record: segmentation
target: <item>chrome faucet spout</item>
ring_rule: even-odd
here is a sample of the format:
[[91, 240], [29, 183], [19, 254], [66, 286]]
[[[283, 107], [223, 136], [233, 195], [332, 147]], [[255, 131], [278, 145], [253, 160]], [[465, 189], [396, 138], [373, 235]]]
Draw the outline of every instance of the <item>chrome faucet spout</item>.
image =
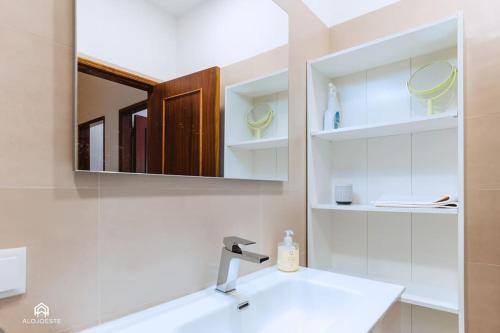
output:
[[269, 260], [269, 256], [256, 253], [247, 251], [242, 251], [242, 254], [240, 254], [239, 259], [247, 261], [254, 263], [258, 263], [259, 264]]
[[248, 251], [243, 251], [240, 247], [240, 245], [250, 245], [256, 243], [242, 238], [232, 236], [232, 237], [224, 237], [224, 246], [222, 249], [216, 290], [226, 293], [235, 290], [238, 274], [240, 261], [242, 260], [259, 264], [269, 260], [269, 256], [255, 253]]

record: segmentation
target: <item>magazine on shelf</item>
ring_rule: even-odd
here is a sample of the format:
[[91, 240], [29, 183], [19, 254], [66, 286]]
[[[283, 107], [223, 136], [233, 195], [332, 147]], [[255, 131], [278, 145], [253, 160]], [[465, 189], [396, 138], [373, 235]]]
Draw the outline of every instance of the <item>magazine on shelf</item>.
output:
[[450, 195], [446, 195], [433, 197], [425, 196], [427, 197], [417, 196], [390, 196], [384, 195], [377, 200], [373, 202], [373, 205], [377, 207], [390, 207], [413, 208], [456, 208], [458, 205], [458, 201], [456, 197]]

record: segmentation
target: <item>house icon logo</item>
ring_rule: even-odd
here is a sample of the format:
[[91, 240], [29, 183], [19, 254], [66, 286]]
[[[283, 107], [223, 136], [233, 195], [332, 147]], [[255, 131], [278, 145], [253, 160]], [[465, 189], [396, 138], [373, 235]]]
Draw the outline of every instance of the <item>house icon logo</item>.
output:
[[43, 303], [40, 303], [34, 307], [34, 316], [37, 318], [45, 318], [49, 317], [50, 313], [49, 307]]
[[[50, 312], [49, 306], [43, 303], [39, 303], [38, 305], [34, 306], [33, 311], [34, 318], [24, 318], [22, 321], [23, 324], [28, 325], [48, 325], [61, 324], [61, 318], [49, 318]], [[1, 333], [1, 329], [0, 332]]]

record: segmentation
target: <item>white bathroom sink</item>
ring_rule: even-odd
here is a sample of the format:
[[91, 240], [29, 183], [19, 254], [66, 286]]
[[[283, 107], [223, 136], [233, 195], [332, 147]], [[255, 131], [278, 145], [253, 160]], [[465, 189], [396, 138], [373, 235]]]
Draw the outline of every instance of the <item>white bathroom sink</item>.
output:
[[[283, 273], [272, 267], [239, 279], [236, 292], [229, 294], [223, 294], [211, 288], [128, 316], [85, 331], [85, 333], [119, 332], [124, 333], [200, 333], [204, 332], [225, 333], [271, 333], [282, 332], [293, 333], [312, 332], [317, 333], [338, 332], [345, 333], [368, 332], [400, 296], [405, 288], [401, 286], [305, 268], [295, 273]], [[237, 306], [247, 301], [249, 305], [240, 310]]]

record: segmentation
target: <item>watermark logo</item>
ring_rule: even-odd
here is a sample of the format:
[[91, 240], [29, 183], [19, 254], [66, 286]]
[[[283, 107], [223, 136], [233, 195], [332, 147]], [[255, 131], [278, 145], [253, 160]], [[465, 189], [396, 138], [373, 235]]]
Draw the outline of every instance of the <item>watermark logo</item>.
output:
[[61, 319], [57, 318], [50, 318], [50, 307], [43, 303], [39, 303], [38, 305], [34, 306], [33, 311], [34, 318], [27, 318], [23, 319], [23, 324], [30, 325], [50, 325], [59, 324], [61, 323]]
[[36, 318], [48, 318], [50, 314], [50, 310], [48, 306], [43, 303], [40, 303], [34, 307], [34, 314]]

